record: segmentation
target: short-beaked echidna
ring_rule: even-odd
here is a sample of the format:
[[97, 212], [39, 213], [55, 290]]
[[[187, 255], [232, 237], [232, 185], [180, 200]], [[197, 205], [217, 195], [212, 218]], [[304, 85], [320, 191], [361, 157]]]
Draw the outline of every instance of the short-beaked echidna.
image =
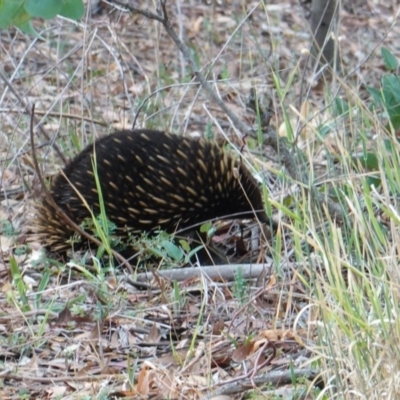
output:
[[[255, 216], [262, 222], [267, 221], [261, 194], [257, 183], [243, 163], [214, 142], [203, 139], [194, 139], [152, 130], [139, 129], [130, 131], [121, 131], [102, 138], [89, 145], [69, 163], [53, 181], [50, 192], [55, 202], [75, 223], [80, 224], [91, 215], [82, 200], [83, 197], [95, 216], [100, 214], [99, 196], [95, 178], [95, 173], [100, 183], [102, 197], [108, 219], [118, 227], [116, 235], [127, 236], [128, 232], [133, 235], [162, 229], [168, 233], [216, 218], [251, 218]], [[45, 196], [37, 209], [35, 228], [36, 232], [49, 250], [56, 252], [64, 252], [70, 248], [69, 240], [74, 232], [55, 211]], [[97, 170], [94, 170], [94, 153]]]

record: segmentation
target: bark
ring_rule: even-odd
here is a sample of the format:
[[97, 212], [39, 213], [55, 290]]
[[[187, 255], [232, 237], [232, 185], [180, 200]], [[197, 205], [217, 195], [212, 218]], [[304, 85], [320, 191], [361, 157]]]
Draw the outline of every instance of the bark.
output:
[[311, 11], [311, 21], [310, 23], [313, 36], [313, 41], [311, 53], [318, 61], [320, 69], [327, 65], [329, 65], [333, 70], [337, 70], [337, 59], [336, 55], [337, 51], [337, 41], [333, 40], [331, 33], [334, 32], [337, 25], [339, 4], [338, 0], [312, 0]]

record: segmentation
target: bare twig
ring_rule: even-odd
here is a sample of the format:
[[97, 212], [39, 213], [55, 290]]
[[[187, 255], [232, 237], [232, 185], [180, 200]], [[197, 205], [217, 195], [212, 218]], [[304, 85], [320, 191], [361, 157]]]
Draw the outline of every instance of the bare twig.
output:
[[19, 381], [27, 381], [36, 382], [44, 384], [49, 384], [67, 382], [92, 382], [100, 380], [120, 380], [124, 379], [124, 374], [116, 374], [114, 373], [110, 374], [88, 375], [86, 374], [78, 376], [74, 375], [63, 376], [53, 377], [45, 377], [33, 376], [29, 374], [14, 373], [10, 370], [5, 370], [0, 373], [0, 379], [7, 379]]
[[117, 0], [112, 2], [124, 7], [130, 11], [158, 21], [163, 25], [166, 31], [183, 55], [186, 61], [190, 66], [197, 80], [206, 91], [208, 95], [212, 98], [231, 120], [236, 128], [238, 128], [244, 134], [252, 135], [253, 133], [252, 129], [242, 122], [226, 105], [218, 96], [204, 76], [198, 69], [189, 49], [179, 38], [175, 31], [169, 18], [168, 17], [166, 9], [166, 0], [160, 0], [162, 14], [155, 14], [138, 8], [127, 3], [124, 3]]
[[[23, 106], [24, 108], [30, 112], [31, 107], [30, 106], [28, 102], [24, 101], [24, 100], [14, 88], [7, 78], [2, 69], [1, 67], [0, 70], [0, 77], [9, 89]], [[54, 142], [53, 147], [57, 154], [63, 162], [64, 164], [68, 163], [63, 153], [55, 143]], [[39, 129], [43, 136], [44, 136], [50, 143], [51, 139], [49, 135], [44, 129], [41, 125], [39, 125]], [[35, 118], [32, 115], [31, 113], [31, 117], [31, 118]]]
[[[256, 386], [269, 385], [273, 386], [291, 384], [294, 378], [298, 380], [303, 379], [314, 381], [318, 378], [318, 372], [310, 369], [293, 369], [295, 370], [272, 371], [258, 375], [251, 379], [245, 378], [239, 381], [227, 384], [225, 384], [220, 388], [212, 391], [208, 396], [213, 396], [231, 395], [241, 393], [245, 390], [253, 388], [255, 384]], [[202, 399], [210, 398], [208, 397], [203, 397]]]
[[[97, 125], [107, 127], [110, 125], [105, 122], [88, 117], [86, 117], [79, 115], [62, 112], [54, 112], [56, 111], [49, 112], [41, 110], [35, 110], [35, 115], [55, 117], [68, 119], [75, 120], [83, 121], [91, 123]], [[0, 112], [11, 113], [19, 113], [31, 115], [31, 109], [24, 109], [23, 110], [19, 109], [1, 108]]]

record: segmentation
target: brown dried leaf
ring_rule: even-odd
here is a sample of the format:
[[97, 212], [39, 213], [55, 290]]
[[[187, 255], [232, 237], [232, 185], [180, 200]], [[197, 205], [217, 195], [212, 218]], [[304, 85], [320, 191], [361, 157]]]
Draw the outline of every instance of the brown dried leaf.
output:
[[159, 329], [158, 329], [156, 324], [154, 323], [152, 326], [150, 331], [148, 335], [147, 336], [146, 341], [150, 343], [157, 343], [160, 341], [161, 337], [161, 335]]
[[213, 324], [212, 329], [212, 334], [215, 335], [220, 335], [222, 332], [225, 326], [224, 320], [221, 318]]
[[236, 362], [241, 362], [248, 358], [248, 356], [252, 354], [254, 352], [253, 348], [254, 342], [252, 341], [247, 344], [240, 346], [234, 350], [232, 357], [232, 359]]
[[167, 373], [162, 373], [156, 374], [155, 379], [156, 382], [158, 387], [162, 390], [164, 397], [162, 398], [173, 398], [172, 394], [173, 395], [176, 389], [176, 381], [174, 381], [172, 372], [168, 371]]
[[68, 388], [64, 385], [61, 384], [56, 386], [48, 388], [47, 391], [48, 394], [50, 399], [64, 398], [67, 390]]
[[18, 175], [12, 170], [8, 168], [3, 171], [0, 182], [1, 183], [1, 187], [6, 188], [10, 188], [18, 179]]
[[94, 327], [90, 333], [89, 338], [93, 340], [97, 340], [101, 338], [102, 337], [101, 332], [102, 334], [103, 323], [101, 322], [97, 323], [96, 323]]
[[53, 323], [56, 325], [66, 325], [70, 322], [73, 321], [73, 317], [71, 312], [69, 308], [67, 307], [66, 307], [59, 313], [58, 318], [55, 319]]
[[109, 345], [111, 349], [118, 349], [120, 346], [119, 338], [118, 333], [117, 331], [114, 331], [111, 336], [111, 339]]
[[154, 374], [152, 370], [147, 366], [144, 366], [141, 370], [139, 374], [137, 386], [137, 392], [140, 394], [145, 396], [149, 394], [153, 380], [153, 376]]
[[189, 38], [194, 38], [200, 31], [202, 27], [203, 20], [204, 20], [203, 16], [199, 16], [198, 18], [193, 21], [194, 20], [191, 20], [187, 28], [188, 28], [188, 34]]
[[299, 344], [303, 344], [303, 343], [296, 333], [293, 332], [289, 330], [277, 329], [274, 329], [270, 330], [266, 330], [262, 331], [259, 333], [260, 337], [266, 338], [267, 339], [272, 342], [282, 341], [287, 340], [296, 340]]

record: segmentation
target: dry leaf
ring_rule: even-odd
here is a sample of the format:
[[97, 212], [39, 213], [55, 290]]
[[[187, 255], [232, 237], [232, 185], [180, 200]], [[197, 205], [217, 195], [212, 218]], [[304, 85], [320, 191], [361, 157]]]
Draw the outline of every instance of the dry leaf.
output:
[[155, 323], [154, 322], [149, 333], [147, 336], [146, 341], [150, 343], [157, 343], [160, 341], [161, 337], [161, 336], [160, 332]]
[[150, 391], [153, 380], [153, 372], [148, 366], [144, 366], [141, 370], [139, 374], [137, 386], [137, 392], [142, 395], [148, 395]]
[[222, 332], [225, 326], [224, 320], [221, 317], [219, 320], [214, 323], [212, 327], [212, 331], [213, 335], [220, 335]]
[[234, 350], [232, 357], [232, 359], [236, 362], [241, 362], [248, 358], [248, 356], [252, 354], [254, 352], [253, 349], [254, 342], [253, 341], [245, 345], [240, 346]]

